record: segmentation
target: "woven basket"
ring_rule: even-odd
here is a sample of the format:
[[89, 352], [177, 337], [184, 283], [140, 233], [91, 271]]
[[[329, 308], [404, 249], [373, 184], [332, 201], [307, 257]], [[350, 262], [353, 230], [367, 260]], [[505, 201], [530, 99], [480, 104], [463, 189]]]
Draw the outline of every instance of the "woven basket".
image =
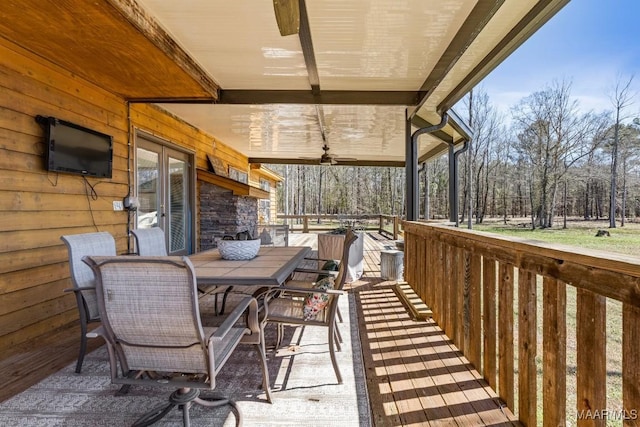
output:
[[222, 240], [218, 242], [218, 249], [223, 259], [230, 260], [248, 260], [254, 258], [257, 254], [260, 248], [261, 243], [261, 239], [256, 239], [252, 240]]

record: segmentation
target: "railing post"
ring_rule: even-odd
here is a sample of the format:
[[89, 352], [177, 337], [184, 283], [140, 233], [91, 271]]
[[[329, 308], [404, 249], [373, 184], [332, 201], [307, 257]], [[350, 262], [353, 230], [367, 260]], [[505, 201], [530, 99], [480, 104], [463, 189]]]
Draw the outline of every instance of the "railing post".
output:
[[514, 299], [514, 280], [513, 276], [514, 272], [514, 266], [507, 262], [501, 262], [499, 270], [498, 305], [498, 380], [498, 389], [499, 395], [509, 408], [514, 408], [514, 335], [513, 331], [514, 315], [514, 309], [513, 305]]
[[496, 301], [496, 292], [497, 288], [496, 281], [496, 260], [491, 258], [483, 257], [483, 276], [483, 308], [483, 340], [484, 346], [483, 373], [485, 378], [493, 389], [497, 391], [496, 361], [497, 357], [496, 345], [497, 339], [497, 321], [496, 316], [497, 312]]
[[393, 216], [393, 239], [396, 240], [398, 239], [399, 230], [398, 229], [398, 218], [397, 216]]
[[566, 406], [566, 341], [567, 337], [566, 326], [566, 285], [551, 277], [544, 277], [543, 282], [543, 384], [543, 426], [553, 427], [566, 424], [567, 415]]
[[606, 360], [606, 298], [591, 291], [579, 288], [577, 292], [576, 332], [577, 350], [577, 366], [576, 381], [577, 391], [576, 395], [578, 416], [577, 426], [604, 426], [606, 422], [605, 417], [599, 417], [595, 415], [607, 409], [606, 388], [602, 386], [607, 381]]
[[518, 283], [518, 382], [518, 395], [527, 397], [518, 399], [518, 418], [527, 426], [537, 426], [537, 376], [536, 365], [537, 343], [537, 290], [536, 275], [529, 271], [519, 270]]
[[640, 323], [640, 308], [627, 304], [623, 304], [623, 336], [622, 340], [623, 344], [622, 365], [623, 393], [623, 408], [630, 419], [624, 421], [624, 426], [631, 426], [636, 425], [638, 413], [640, 409], [640, 368], [640, 356], [637, 350], [638, 342], [640, 342], [640, 332], [638, 326]]
[[308, 217], [306, 214], [303, 218], [303, 233], [308, 233], [309, 231]]

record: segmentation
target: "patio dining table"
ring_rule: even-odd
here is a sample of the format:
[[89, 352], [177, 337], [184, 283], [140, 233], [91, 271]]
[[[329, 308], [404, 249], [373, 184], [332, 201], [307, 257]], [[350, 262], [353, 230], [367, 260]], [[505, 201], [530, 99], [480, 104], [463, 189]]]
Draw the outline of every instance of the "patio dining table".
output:
[[199, 287], [212, 285], [217, 286], [259, 286], [274, 287], [281, 286], [310, 252], [311, 248], [307, 246], [290, 246], [286, 247], [261, 247], [257, 256], [252, 259], [236, 261], [223, 259], [217, 249], [208, 250], [189, 256], [195, 269], [196, 279]]

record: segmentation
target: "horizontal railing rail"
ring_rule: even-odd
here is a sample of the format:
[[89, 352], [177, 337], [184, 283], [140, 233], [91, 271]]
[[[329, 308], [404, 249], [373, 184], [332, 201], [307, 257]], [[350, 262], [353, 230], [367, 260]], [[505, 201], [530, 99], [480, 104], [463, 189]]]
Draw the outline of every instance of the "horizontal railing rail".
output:
[[371, 214], [346, 215], [338, 214], [326, 214], [318, 215], [314, 214], [296, 215], [288, 215], [278, 214], [277, 218], [281, 220], [293, 220], [299, 223], [300, 227], [295, 227], [295, 224], [290, 224], [290, 231], [300, 231], [304, 233], [311, 231], [321, 231], [326, 230], [332, 227], [345, 227], [349, 226], [365, 230], [374, 229], [392, 239], [397, 240], [401, 234], [400, 225], [400, 217], [391, 215]]
[[[560, 426], [568, 423], [582, 425], [606, 425], [609, 419], [623, 420], [625, 425], [640, 425], [640, 258], [483, 233], [441, 225], [407, 222], [403, 224], [405, 244], [405, 279], [432, 311], [434, 319], [508, 406], [525, 425]], [[617, 402], [607, 398], [608, 357], [607, 342], [612, 340], [607, 331], [613, 324], [620, 324], [618, 343], [621, 363], [609, 375], [621, 377]], [[621, 307], [621, 314], [607, 308], [616, 304]], [[575, 408], [567, 407], [567, 401], [574, 402]], [[571, 391], [567, 385], [567, 377], [572, 381]]]

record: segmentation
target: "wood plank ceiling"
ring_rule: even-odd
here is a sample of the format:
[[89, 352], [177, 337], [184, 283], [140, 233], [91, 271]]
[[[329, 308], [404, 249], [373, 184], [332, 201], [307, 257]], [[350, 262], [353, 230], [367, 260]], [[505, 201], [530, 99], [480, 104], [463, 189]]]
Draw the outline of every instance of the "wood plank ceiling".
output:
[[[282, 37], [278, 29], [273, 3], [269, 0], [193, 0], [186, 2], [159, 0], [5, 0], [0, 3], [0, 35], [133, 102], [153, 102], [242, 152], [256, 162], [317, 164], [325, 146], [345, 164], [404, 164], [407, 114], [415, 127], [438, 123], [442, 113], [451, 109], [465, 94], [562, 7], [568, 0], [523, 0], [508, 2], [501, 0], [312, 0], [299, 0], [299, 33]], [[419, 153], [423, 160], [441, 153], [449, 143], [462, 142], [467, 131], [456, 119], [434, 135], [420, 136]]]

